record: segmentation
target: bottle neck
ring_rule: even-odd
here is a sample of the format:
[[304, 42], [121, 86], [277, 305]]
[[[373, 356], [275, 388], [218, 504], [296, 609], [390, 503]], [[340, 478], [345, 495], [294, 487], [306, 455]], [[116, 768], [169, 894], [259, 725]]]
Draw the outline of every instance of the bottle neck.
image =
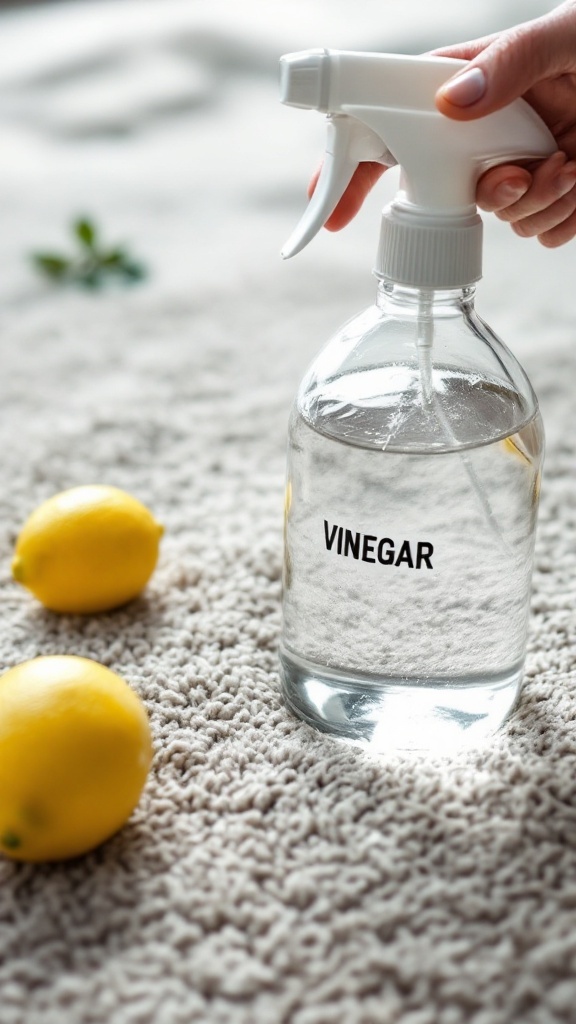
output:
[[458, 316], [471, 313], [474, 308], [475, 288], [474, 284], [461, 287], [448, 289], [420, 288], [402, 285], [385, 278], [378, 278], [376, 304], [382, 311], [390, 315], [409, 317], [412, 316], [421, 317], [425, 315], [437, 317]]

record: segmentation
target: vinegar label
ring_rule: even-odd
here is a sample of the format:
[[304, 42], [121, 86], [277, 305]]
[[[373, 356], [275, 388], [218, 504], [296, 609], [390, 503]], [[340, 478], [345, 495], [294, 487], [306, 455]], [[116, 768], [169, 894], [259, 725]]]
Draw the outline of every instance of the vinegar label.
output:
[[340, 523], [334, 518], [324, 518], [320, 524], [319, 535], [322, 546], [328, 556], [368, 564], [385, 570], [414, 571], [428, 574], [436, 570], [436, 556], [434, 541], [428, 538], [418, 539], [404, 537], [400, 528], [381, 530], [373, 533]]

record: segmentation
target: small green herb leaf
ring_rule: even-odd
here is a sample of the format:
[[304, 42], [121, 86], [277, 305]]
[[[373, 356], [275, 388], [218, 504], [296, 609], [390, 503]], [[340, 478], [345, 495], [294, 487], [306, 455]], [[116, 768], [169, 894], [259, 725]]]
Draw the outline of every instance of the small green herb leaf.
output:
[[86, 218], [80, 218], [74, 222], [73, 228], [75, 235], [82, 244], [89, 249], [93, 249], [95, 245], [97, 236], [97, 231], [96, 227], [92, 221]]
[[99, 257], [99, 261], [102, 267], [115, 268], [123, 265], [124, 261], [128, 258], [124, 250], [120, 248], [116, 248], [102, 252]]
[[32, 258], [38, 268], [48, 276], [55, 278], [61, 278], [66, 274], [70, 267], [70, 260], [64, 257], [55, 254], [45, 253], [34, 253]]
[[121, 271], [123, 275], [127, 280], [136, 282], [142, 280], [146, 277], [146, 269], [144, 265], [133, 260], [126, 260], [121, 267]]

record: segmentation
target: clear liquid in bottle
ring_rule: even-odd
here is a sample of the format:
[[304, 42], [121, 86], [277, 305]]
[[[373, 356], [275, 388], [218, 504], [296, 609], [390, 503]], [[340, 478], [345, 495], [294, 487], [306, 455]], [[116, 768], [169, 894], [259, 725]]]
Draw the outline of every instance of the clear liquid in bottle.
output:
[[297, 715], [318, 728], [377, 749], [444, 749], [482, 742], [502, 725], [517, 701], [523, 674], [543, 436], [537, 404], [506, 380], [474, 370], [435, 363], [424, 391], [421, 359], [375, 365], [359, 357], [356, 344], [353, 369], [318, 382], [312, 377], [299, 395], [292, 414], [289, 438], [281, 664], [285, 699]]

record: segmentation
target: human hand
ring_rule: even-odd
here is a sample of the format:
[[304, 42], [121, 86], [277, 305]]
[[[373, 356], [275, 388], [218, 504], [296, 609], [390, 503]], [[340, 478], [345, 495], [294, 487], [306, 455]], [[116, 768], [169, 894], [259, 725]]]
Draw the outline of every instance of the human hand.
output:
[[[524, 237], [536, 236], [543, 245], [552, 248], [566, 243], [576, 235], [576, 0], [569, 0], [548, 14], [492, 36], [435, 51], [439, 55], [463, 58], [470, 61], [470, 65], [447, 82], [438, 92], [435, 103], [442, 114], [457, 120], [471, 120], [494, 112], [521, 96], [529, 102], [549, 127], [560, 150], [545, 161], [526, 166], [507, 164], [492, 168], [481, 177], [477, 190], [477, 205], [510, 223], [516, 233]], [[355, 216], [366, 196], [385, 169], [379, 164], [365, 163], [360, 165], [340, 202], [325, 226], [330, 230], [340, 230]], [[309, 191], [314, 191], [317, 175], [312, 180]]]

